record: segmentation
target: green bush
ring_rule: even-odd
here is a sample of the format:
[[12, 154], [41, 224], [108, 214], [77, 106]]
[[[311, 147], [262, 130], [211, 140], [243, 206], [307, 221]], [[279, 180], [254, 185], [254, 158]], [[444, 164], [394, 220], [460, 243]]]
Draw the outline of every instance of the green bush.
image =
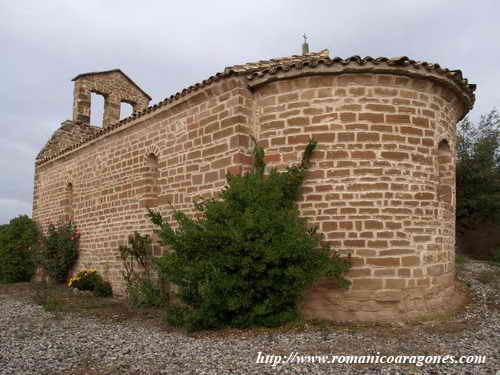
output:
[[470, 120], [466, 119], [459, 123], [457, 130], [457, 167], [456, 171], [457, 205], [457, 229], [474, 228], [485, 222], [500, 222], [500, 115], [495, 109], [487, 115], [481, 117], [481, 121], [477, 127], [472, 124]]
[[49, 225], [47, 235], [43, 237], [42, 244], [39, 254], [39, 261], [42, 265], [49, 276], [55, 281], [60, 283], [65, 282], [70, 271], [76, 262], [78, 255], [80, 233], [76, 231], [76, 226], [71, 222], [66, 223], [62, 222], [56, 226], [52, 224]]
[[166, 313], [167, 323], [193, 330], [215, 328], [226, 326], [242, 327], [255, 326], [276, 326], [299, 318], [298, 304], [306, 288], [323, 276], [328, 276], [337, 281], [339, 286], [347, 286], [348, 282], [343, 276], [350, 266], [349, 262], [342, 258], [327, 245], [321, 245], [321, 235], [301, 217], [296, 202], [300, 197], [301, 188], [311, 155], [317, 144], [311, 140], [305, 150], [301, 164], [294, 166], [281, 173], [274, 169], [265, 177], [264, 150], [255, 145], [253, 170], [242, 176], [227, 176], [227, 187], [221, 192], [219, 200], [205, 200], [194, 204], [200, 214], [198, 218], [191, 219], [181, 212], [174, 212], [178, 226], [174, 230], [159, 214], [149, 210], [149, 218], [161, 228], [157, 232], [163, 244], [173, 249], [156, 261], [162, 278], [175, 284], [181, 305], [172, 307]]
[[462, 265], [466, 263], [467, 261], [467, 259], [462, 255], [458, 255], [458, 253], [455, 257], [455, 263], [458, 265]]
[[35, 223], [27, 215], [23, 215], [16, 218], [12, 219], [8, 225], [3, 225], [0, 229], [0, 283], [12, 283], [17, 282], [30, 281], [34, 274], [35, 270], [34, 254], [39, 238], [39, 231]]
[[94, 268], [89, 270], [84, 270], [79, 272], [73, 277], [69, 279], [68, 283], [68, 287], [73, 288], [83, 291], [92, 291], [98, 297], [107, 297], [112, 296], [112, 288], [110, 283], [106, 281], [100, 276]]
[[141, 279], [127, 286], [127, 293], [128, 301], [129, 305], [133, 307], [138, 309], [151, 307], [160, 307], [164, 305], [166, 301], [159, 286], [154, 281], [146, 279]]
[[477, 127], [470, 120], [466, 119], [459, 123], [457, 127], [457, 157], [456, 180], [457, 201], [456, 218], [456, 227], [459, 240], [463, 245], [463, 250], [470, 256], [477, 259], [491, 260], [494, 255], [495, 250], [500, 244], [500, 237], [498, 233], [500, 226], [500, 114], [495, 110], [482, 117]]
[[102, 280], [100, 280], [102, 281], [95, 284], [94, 295], [98, 297], [109, 297], [113, 296], [112, 286], [111, 285], [108, 281]]
[[495, 265], [500, 266], [500, 248], [496, 248], [498, 249], [495, 249], [493, 256], [492, 255], [491, 263]]
[[142, 235], [135, 231], [134, 234], [129, 236], [128, 243], [129, 246], [120, 246], [119, 249], [124, 268], [122, 275], [126, 283], [128, 302], [131, 306], [136, 308], [155, 307], [160, 307], [165, 301], [159, 284], [159, 280], [154, 280], [152, 266], [153, 266], [152, 255], [152, 239], [147, 235]]

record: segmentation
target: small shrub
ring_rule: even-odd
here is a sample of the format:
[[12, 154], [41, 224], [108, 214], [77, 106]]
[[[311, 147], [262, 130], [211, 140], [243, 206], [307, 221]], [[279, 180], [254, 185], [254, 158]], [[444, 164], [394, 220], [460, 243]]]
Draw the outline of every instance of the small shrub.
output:
[[159, 307], [165, 304], [165, 300], [162, 296], [160, 287], [150, 280], [145, 279], [143, 280], [138, 280], [132, 284], [128, 285], [127, 289], [128, 301], [131, 306], [136, 308]]
[[176, 327], [184, 327], [188, 326], [191, 318], [188, 314], [189, 312], [184, 308], [180, 306], [172, 305], [166, 308], [163, 312], [162, 316], [162, 320], [167, 324]]
[[[124, 267], [122, 274], [126, 282], [131, 282], [135, 278], [137, 278], [139, 273], [150, 273], [152, 261], [152, 239], [147, 235], [142, 235], [135, 231], [134, 234], [129, 236], [128, 241], [129, 246], [120, 246], [119, 249], [120, 254]], [[140, 266], [143, 271], [136, 271], [136, 265]]]
[[47, 303], [49, 295], [49, 286], [48, 286], [46, 281], [42, 281], [38, 282], [34, 282], [32, 283], [33, 291], [33, 295], [32, 297], [34, 302], [39, 305], [44, 305]]
[[491, 263], [495, 265], [500, 266], [500, 248], [497, 248], [495, 251], [491, 260]]
[[492, 283], [498, 280], [500, 280], [500, 272], [498, 271], [483, 271], [478, 275], [478, 279], [481, 283], [486, 284]]
[[135, 231], [134, 234], [129, 236], [128, 242], [129, 246], [120, 246], [119, 250], [124, 268], [122, 274], [127, 286], [127, 293], [128, 301], [131, 306], [136, 308], [155, 307], [159, 307], [164, 304], [165, 300], [158, 282], [160, 281], [154, 280], [152, 254], [152, 239], [147, 235], [142, 235]]
[[455, 258], [455, 262], [457, 265], [461, 265], [465, 264], [467, 260], [465, 256], [461, 255], [456, 255]]
[[68, 287], [77, 289], [81, 291], [93, 291], [95, 284], [95, 280], [97, 273], [95, 269], [91, 269], [87, 270], [84, 270], [77, 273], [76, 276], [70, 278], [68, 282]]
[[300, 165], [294, 166], [281, 173], [274, 169], [265, 177], [264, 151], [259, 147], [254, 147], [254, 169], [243, 176], [228, 176], [226, 188], [221, 192], [219, 200], [208, 200], [194, 203], [199, 215], [194, 220], [180, 212], [174, 212], [178, 227], [173, 229], [160, 214], [149, 210], [149, 218], [160, 228], [157, 232], [163, 244], [170, 247], [172, 251], [163, 255], [157, 262], [161, 276], [178, 287], [177, 297], [183, 305], [169, 307], [165, 318], [170, 324], [193, 330], [216, 328], [227, 326], [241, 327], [256, 326], [276, 326], [299, 318], [298, 303], [306, 288], [323, 276], [331, 277], [340, 286], [349, 285], [343, 276], [350, 266], [349, 262], [321, 242], [322, 236], [302, 218], [296, 205], [311, 155], [317, 144], [311, 140], [305, 151]]
[[27, 215], [23, 215], [16, 218], [12, 219], [8, 225], [3, 225], [0, 231], [0, 283], [9, 283], [30, 281], [35, 272], [35, 267], [34, 254], [40, 235], [39, 231], [35, 223]]
[[48, 312], [54, 312], [59, 311], [62, 309], [62, 305], [57, 299], [55, 296], [49, 294], [47, 297], [46, 302], [42, 304], [43, 309]]
[[351, 334], [354, 335], [361, 333], [361, 329], [358, 327], [354, 327], [350, 329]]
[[54, 286], [50, 286], [46, 281], [39, 281], [35, 282], [32, 282], [32, 286], [33, 290], [32, 299], [36, 304], [41, 306], [45, 311], [57, 313], [63, 309], [63, 305], [57, 297], [57, 291]]
[[469, 257], [478, 260], [491, 261], [494, 257], [496, 252], [500, 245], [500, 223], [484, 222], [463, 230], [459, 233], [457, 231], [457, 242], [460, 241], [461, 251]]
[[109, 297], [113, 296], [112, 288], [111, 284], [107, 281], [102, 280], [102, 282], [100, 282], [96, 283], [94, 291], [94, 295], [97, 297]]
[[89, 270], [84, 270], [77, 273], [74, 277], [70, 278], [67, 285], [71, 288], [75, 288], [82, 291], [89, 291], [93, 292], [98, 297], [107, 297], [112, 296], [112, 289], [110, 283], [106, 281], [97, 273], [95, 269], [91, 269]]
[[66, 223], [61, 223], [56, 226], [52, 224], [49, 225], [47, 235], [43, 237], [42, 244], [39, 254], [39, 261], [49, 276], [55, 281], [60, 283], [65, 282], [70, 271], [76, 262], [78, 255], [80, 233], [76, 231], [76, 226], [71, 222]]

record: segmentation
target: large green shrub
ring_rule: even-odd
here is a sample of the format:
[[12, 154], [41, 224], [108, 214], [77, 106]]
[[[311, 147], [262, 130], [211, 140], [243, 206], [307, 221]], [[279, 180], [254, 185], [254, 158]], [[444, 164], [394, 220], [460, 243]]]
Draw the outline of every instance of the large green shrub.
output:
[[9, 283], [26, 281], [30, 281], [35, 271], [35, 266], [33, 254], [39, 239], [39, 231], [35, 223], [27, 215], [23, 215], [16, 218], [12, 219], [8, 225], [3, 225], [0, 229], [0, 283]]
[[68, 277], [69, 272], [76, 262], [78, 255], [80, 233], [76, 231], [76, 226], [71, 222], [61, 222], [56, 226], [53, 224], [49, 224], [47, 233], [43, 238], [39, 254], [39, 261], [49, 276], [55, 281], [60, 283], [65, 282]]
[[161, 228], [157, 232], [163, 244], [169, 246], [172, 251], [162, 256], [157, 262], [162, 277], [177, 286], [177, 296], [182, 304], [167, 311], [166, 320], [171, 324], [193, 330], [226, 326], [245, 327], [254, 325], [275, 326], [298, 318], [298, 303], [306, 288], [324, 275], [337, 279], [339, 287], [349, 284], [342, 276], [349, 267], [349, 262], [341, 258], [326, 245], [320, 245], [321, 237], [316, 228], [308, 225], [305, 219], [300, 218], [296, 202], [300, 197], [301, 188], [311, 155], [317, 144], [311, 140], [305, 151], [300, 165], [294, 166], [281, 173], [274, 169], [265, 177], [264, 150], [255, 145], [253, 170], [242, 176], [227, 176], [227, 187], [221, 192], [219, 200], [207, 200], [194, 204], [201, 215], [196, 219], [191, 219], [181, 212], [174, 212], [178, 227], [172, 228], [159, 213], [148, 211], [152, 222]]

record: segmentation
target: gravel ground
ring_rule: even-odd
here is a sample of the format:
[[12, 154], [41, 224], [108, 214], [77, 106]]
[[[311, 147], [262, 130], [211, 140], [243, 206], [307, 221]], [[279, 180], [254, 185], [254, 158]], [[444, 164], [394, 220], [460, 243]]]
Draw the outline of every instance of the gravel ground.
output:
[[[0, 293], [0, 374], [66, 374], [90, 375], [105, 374], [397, 374], [500, 374], [500, 280], [483, 283], [476, 279], [481, 271], [499, 271], [500, 269], [480, 262], [469, 262], [459, 268], [458, 277], [470, 286], [473, 292], [473, 303], [466, 309], [444, 322], [427, 322], [409, 326], [381, 327], [331, 327], [303, 333], [281, 333], [275, 332], [259, 335], [194, 338], [179, 332], [168, 332], [133, 321], [119, 323], [91, 318], [75, 314], [57, 314], [46, 312], [29, 299]], [[295, 352], [299, 355], [427, 355], [486, 355], [486, 364], [408, 365], [365, 365], [314, 363], [276, 365], [255, 362], [259, 353], [288, 356]]]

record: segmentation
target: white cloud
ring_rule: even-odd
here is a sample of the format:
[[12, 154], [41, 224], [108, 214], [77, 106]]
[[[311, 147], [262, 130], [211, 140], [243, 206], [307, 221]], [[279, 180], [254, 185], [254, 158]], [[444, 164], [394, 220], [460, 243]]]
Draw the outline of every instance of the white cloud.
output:
[[[0, 88], [0, 128], [3, 132], [0, 141], [0, 196], [13, 201], [30, 202], [32, 192], [34, 157], [61, 122], [71, 117], [73, 88], [71, 79], [79, 73], [116, 68], [121, 68], [145, 90], [156, 102], [231, 65], [300, 53], [303, 32], [309, 34], [311, 50], [330, 49], [333, 56], [347, 57], [351, 55], [392, 56], [406, 55], [412, 58], [434, 62], [451, 69], [461, 69], [465, 77], [478, 85], [476, 106], [470, 116], [475, 120], [500, 103], [500, 79], [496, 62], [500, 60], [498, 45], [500, 2], [493, 0], [474, 2], [467, 0], [374, 1], [354, 0], [347, 2], [316, 0], [312, 3], [303, 0], [249, 1], [234, 0], [165, 2], [107, 1], [90, 0], [78, 2], [64, 0], [8, 2], [0, 0], [0, 44], [5, 47], [0, 70], [2, 81]], [[12, 211], [6, 216], [18, 214]]]
[[27, 215], [31, 217], [32, 207], [31, 203], [28, 203], [23, 201], [12, 199], [4, 199], [0, 198], [0, 224], [6, 224], [12, 219], [20, 215]]

